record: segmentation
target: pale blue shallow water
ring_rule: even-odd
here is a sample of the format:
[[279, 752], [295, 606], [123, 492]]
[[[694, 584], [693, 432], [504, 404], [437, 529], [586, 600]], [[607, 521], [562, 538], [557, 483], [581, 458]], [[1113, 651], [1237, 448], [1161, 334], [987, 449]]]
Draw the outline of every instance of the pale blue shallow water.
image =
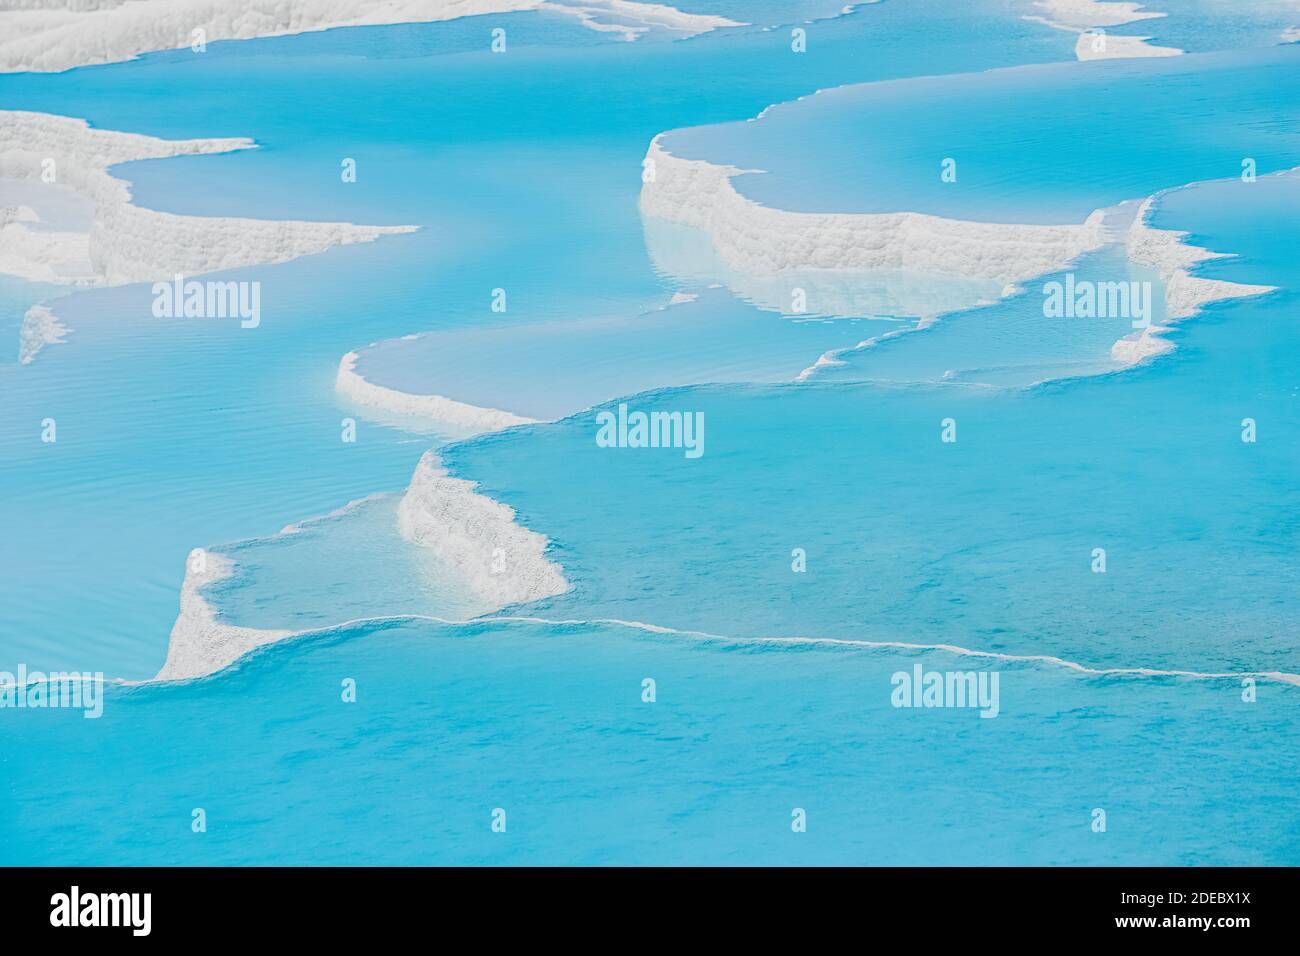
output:
[[[1290, 116], [1300, 87], [1300, 44], [1172, 57], [1044, 65], [987, 72], [967, 77], [927, 77], [838, 89], [770, 110], [761, 120], [673, 131], [661, 143], [672, 154], [764, 171], [732, 180], [740, 194], [777, 208], [808, 212], [916, 212], [989, 222], [1080, 223], [1094, 210], [1185, 183], [1240, 175], [1243, 157], [1253, 158], [1260, 174], [1294, 167], [1300, 134]], [[944, 159], [955, 160], [955, 182], [941, 177]], [[906, 137], [881, 133], [906, 128]]]
[[[392, 494], [279, 537], [283, 526], [406, 484], [428, 437], [363, 419], [357, 444], [342, 444], [332, 377], [344, 351], [432, 329], [416, 343], [387, 342], [370, 356], [391, 385], [458, 373], [457, 387], [485, 400], [504, 386], [548, 416], [666, 383], [635, 404], [706, 412], [706, 456], [597, 449], [591, 413], [447, 446], [444, 460], [547, 536], [574, 590], [512, 613], [588, 621], [613, 617], [730, 636], [715, 641], [606, 624], [355, 624], [266, 649], [205, 681], [111, 689], [100, 721], [61, 711], [0, 712], [0, 863], [1296, 863], [1296, 688], [1266, 681], [1246, 704], [1238, 680], [1084, 676], [1062, 667], [929, 652], [753, 642], [764, 635], [937, 643], [1008, 654], [1052, 654], [1093, 667], [1300, 671], [1296, 641], [1298, 450], [1295, 238], [1300, 186], [1293, 177], [1215, 184], [1167, 194], [1154, 222], [1239, 257], [1203, 266], [1206, 275], [1283, 287], [1267, 298], [1215, 305], [1173, 333], [1179, 350], [1147, 368], [1023, 389], [1039, 372], [989, 372], [1010, 354], [1027, 367], [1101, 371], [1109, 332], [1097, 327], [1043, 332], [1032, 295], [944, 319], [802, 385], [775, 384], [878, 323], [852, 313], [813, 328], [719, 288], [661, 314], [679, 279], [654, 263], [636, 207], [641, 157], [656, 132], [741, 119], [818, 88], [898, 76], [1069, 60], [1072, 37], [1018, 20], [1018, 6], [884, 3], [815, 24], [809, 55], [792, 57], [785, 32], [747, 29], [675, 43], [622, 44], [551, 18], [507, 17], [516, 51], [496, 60], [481, 49], [484, 21], [343, 31], [211, 48], [52, 77], [0, 77], [0, 104], [90, 117], [97, 125], [168, 136], [252, 135], [258, 152], [127, 166], [139, 203], [180, 212], [421, 224], [422, 232], [239, 274], [263, 282], [264, 326], [157, 324], [146, 287], [83, 293], [56, 306], [76, 333], [25, 368], [0, 363], [0, 453], [4, 475], [0, 666], [69, 667], [145, 679], [162, 663], [188, 550], [216, 546], [244, 568], [209, 596], [233, 624], [313, 629], [360, 617], [472, 614], [449, 581], [432, 580], [392, 530]], [[1187, 114], [1181, 151], [1139, 150], [1131, 165], [1091, 146], [1097, 182], [1052, 184], [1050, 138], [1006, 103], [1003, 129], [1035, 137], [992, 189], [1018, 212], [1084, 209], [1203, 176], [1249, 144], [1265, 173], [1295, 157], [1293, 53], [1200, 60], [1262, 97], [1243, 118]], [[928, 668], [1000, 671], [1001, 714], [891, 708], [889, 676], [920, 661]], [[1096, 95], [1095, 68], [1062, 69], [1035, 108]], [[49, 291], [0, 286], [6, 328]], [[792, 201], [817, 202], [817, 177], [772, 175]], [[928, 384], [953, 367], [1008, 388]], [[1168, 65], [1102, 67], [1137, 88]], [[1122, 266], [1113, 247], [1077, 267], [1107, 275]], [[823, 143], [831, 162], [864, 134], [847, 128]], [[925, 124], [897, 127], [881, 148], [914, 145]], [[659, 323], [660, 350], [637, 347], [644, 316]], [[339, 184], [339, 157], [357, 157], [360, 182]], [[58, 417], [59, 444], [39, 444], [39, 420]], [[1259, 443], [1239, 442], [1241, 417], [1260, 421]], [[487, 308], [496, 286], [510, 290], [505, 317]], [[942, 418], [958, 420], [958, 444], [939, 443]], [[791, 808], [808, 810], [808, 833], [790, 832]], [[1088, 571], [1096, 546], [1108, 549], [1107, 574]], [[508, 833], [490, 832], [492, 808], [508, 810]], [[208, 811], [208, 833], [190, 832], [193, 808]], [[807, 549], [808, 573], [790, 572], [794, 547]], [[1188, 56], [1187, 89], [1210, 88]], [[919, 210], [930, 192], [893, 184]], [[357, 680], [358, 702], [340, 701], [340, 681]], [[1221, 122], [1237, 122], [1230, 145], [1211, 136]], [[1088, 827], [1095, 807], [1107, 809], [1107, 833]], [[508, 375], [489, 358], [510, 340]], [[658, 701], [641, 702], [643, 678], [657, 680]], [[424, 352], [443, 337], [466, 354]], [[840, 180], [825, 195], [866, 195]]]
[[1044, 317], [1042, 288], [1049, 282], [1065, 282], [1069, 273], [1079, 282], [1151, 282], [1153, 293], [1152, 324], [1159, 325], [1165, 318], [1161, 279], [1154, 269], [1128, 262], [1121, 244], [1111, 244], [1082, 257], [1067, 270], [1038, 278], [1013, 296], [983, 308], [965, 310], [946, 315], [914, 341], [907, 336], [897, 336], [838, 356], [841, 364], [818, 370], [816, 381], [958, 382], [1026, 387], [1049, 379], [1106, 373], [1118, 367], [1109, 352], [1114, 342], [1132, 332], [1132, 319], [1125, 316], [1090, 319]]
[[1192, 52], [1275, 45], [1282, 42], [1284, 33], [1290, 28], [1300, 26], [1300, 14], [1291, 0], [1253, 0], [1249, 3], [1239, 3], [1234, 0], [1165, 0], [1148, 8], [1168, 13], [1166, 17], [1146, 20], [1112, 29], [1112, 33], [1151, 37], [1154, 45], [1174, 47]]

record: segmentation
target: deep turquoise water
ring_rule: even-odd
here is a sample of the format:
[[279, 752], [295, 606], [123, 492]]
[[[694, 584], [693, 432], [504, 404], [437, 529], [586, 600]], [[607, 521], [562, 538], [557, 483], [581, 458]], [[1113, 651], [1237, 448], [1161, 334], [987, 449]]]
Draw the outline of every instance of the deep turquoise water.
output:
[[[906, 711], [889, 706], [889, 675], [913, 659], [868, 651], [782, 648], [651, 638], [609, 627], [482, 626], [452, 630], [415, 624], [391, 629], [361, 628], [268, 650], [210, 681], [115, 691], [98, 722], [60, 711], [45, 712], [15, 740], [13, 722], [3, 724], [6, 777], [17, 781], [0, 810], [7, 862], [233, 863], [930, 864], [1286, 863], [1297, 858], [1293, 769], [1294, 704], [1267, 688], [1254, 705], [1241, 704], [1232, 683], [1081, 678], [1059, 670], [1002, 667], [1002, 715], [988, 721], [967, 710]], [[1094, 834], [1088, 825], [1094, 808], [1107, 810], [1108, 831]], [[965, 668], [969, 663], [929, 654], [926, 666]], [[791, 833], [791, 811], [807, 811], [807, 833]], [[655, 678], [657, 702], [641, 703], [641, 681]], [[341, 703], [340, 684], [355, 679], [357, 703]], [[207, 812], [207, 833], [189, 829], [195, 807]], [[493, 809], [506, 810], [506, 833], [489, 829]]]
[[[208, 680], [111, 689], [100, 721], [58, 711], [0, 713], [0, 863], [1296, 863], [1296, 688], [1264, 681], [1247, 704], [1239, 680], [1088, 676], [1057, 666], [949, 654], [751, 640], [797, 636], [952, 645], [1009, 655], [1050, 654], [1096, 668], [1300, 671], [1296, 641], [1298, 450], [1295, 238], [1300, 181], [1275, 176], [1168, 193], [1154, 223], [1239, 257], [1203, 266], [1204, 275], [1282, 287], [1266, 298], [1214, 305], [1173, 334], [1179, 350], [1139, 370], [1023, 387], [1045, 376], [1100, 371], [1111, 334], [1104, 326], [1044, 328], [1036, 293], [945, 318], [799, 386], [787, 382], [822, 352], [912, 319], [853, 312], [802, 325], [756, 296], [715, 289], [662, 313], [672, 291], [707, 284], [656, 262], [636, 205], [641, 158], [652, 135], [674, 129], [741, 166], [761, 158], [789, 207], [902, 208], [976, 217], [994, 207], [1046, 220], [1197, 179], [1230, 176], [1247, 148], [1265, 172], [1295, 164], [1295, 51], [1278, 48], [1143, 63], [1053, 66], [1010, 99], [1011, 72], [933, 84], [943, 113], [924, 112], [908, 89], [837, 93], [879, 101], [871, 127], [821, 96], [740, 127], [719, 126], [826, 86], [1071, 59], [1072, 36], [1019, 20], [1022, 4], [883, 3], [812, 25], [808, 55], [790, 54], [788, 30], [745, 29], [677, 42], [618, 43], [561, 20], [506, 16], [514, 50], [500, 58], [483, 50], [484, 21], [355, 30], [236, 44], [58, 75], [0, 77], [0, 105], [89, 117], [96, 125], [166, 136], [254, 136], [258, 152], [128, 165], [139, 203], [176, 212], [420, 224], [421, 232], [238, 274], [264, 283], [261, 328], [152, 321], [147, 286], [81, 293], [56, 305], [75, 333], [27, 367], [0, 363], [0, 519], [14, 545], [0, 550], [0, 667], [75, 668], [146, 679], [162, 664], [188, 551], [211, 545], [241, 561], [242, 574], [209, 596], [232, 623], [317, 629], [357, 618], [477, 611], [392, 531], [392, 493], [284, 538], [279, 529], [375, 492], [399, 492], [433, 438], [364, 418], [356, 445], [341, 444], [333, 377], [340, 355], [373, 342], [376, 379], [398, 387], [449, 381], [469, 400], [507, 394], [547, 417], [637, 392], [639, 407], [703, 410], [710, 437], [702, 459], [597, 449], [591, 413], [447, 446], [444, 460], [549, 538], [574, 590], [512, 613], [597, 623], [354, 624], [266, 649]], [[929, 669], [999, 671], [1001, 714], [892, 708], [890, 675], [920, 662]], [[987, 152], [989, 173], [956, 196], [904, 171], [952, 137]], [[5, 329], [49, 290], [0, 287]], [[607, 617], [728, 635], [715, 641], [599, 623]], [[1128, 269], [1113, 246], [1076, 266], [1082, 276]], [[1098, 110], [1121, 122], [1102, 137], [1066, 134]], [[339, 184], [340, 157], [358, 158], [359, 183]], [[37, 441], [44, 416], [59, 418], [59, 444]], [[489, 311], [492, 288], [509, 289], [509, 313]], [[1256, 445], [1239, 441], [1243, 416], [1260, 422]], [[808, 810], [808, 833], [790, 832], [791, 808]], [[1092, 548], [1108, 550], [1107, 574], [1090, 573]], [[193, 808], [208, 811], [208, 833], [190, 832]], [[508, 833], [490, 831], [494, 807], [508, 810]], [[791, 549], [807, 551], [808, 572], [791, 573]], [[957, 420], [957, 444], [938, 440], [946, 417]], [[344, 678], [357, 680], [357, 702], [339, 700]], [[643, 678], [657, 681], [657, 702], [641, 702]], [[1099, 806], [1111, 821], [1105, 834], [1088, 826]]]

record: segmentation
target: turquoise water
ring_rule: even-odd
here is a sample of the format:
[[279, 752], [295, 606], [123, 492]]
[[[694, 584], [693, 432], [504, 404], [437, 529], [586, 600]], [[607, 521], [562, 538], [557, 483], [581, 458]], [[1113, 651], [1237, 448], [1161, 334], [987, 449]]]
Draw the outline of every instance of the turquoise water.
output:
[[[867, 651], [781, 648], [653, 637], [605, 626], [479, 626], [455, 629], [412, 624], [388, 629], [361, 628], [268, 649], [228, 672], [199, 683], [113, 691], [98, 722], [51, 710], [21, 729], [2, 723], [6, 776], [27, 782], [0, 804], [7, 862], [419, 864], [704, 864], [1283, 863], [1297, 855], [1292, 776], [1295, 707], [1268, 689], [1254, 705], [1241, 704], [1231, 683], [1081, 678], [1058, 670], [1002, 667], [1002, 715], [986, 721], [970, 711], [905, 711], [889, 706], [890, 672], [912, 667], [913, 658]], [[1092, 809], [1107, 810], [1107, 833], [1090, 831]], [[966, 668], [970, 663], [928, 654], [927, 666]], [[807, 833], [791, 833], [791, 811], [807, 811]], [[656, 679], [656, 703], [641, 703], [641, 681]], [[206, 810], [207, 832], [191, 832], [193, 809]], [[342, 703], [340, 684], [355, 679], [357, 702]], [[495, 808], [506, 810], [506, 833], [490, 831]]]
[[[1293, 670], [1299, 661], [1294, 643], [1297, 443], [1296, 326], [1289, 321], [1300, 276], [1289, 251], [1300, 184], [1294, 176], [1204, 186], [1169, 194], [1154, 224], [1193, 231], [1192, 241], [1242, 254], [1204, 269], [1214, 277], [1283, 287], [1267, 299], [1215, 304], [1172, 334], [1179, 350], [1147, 368], [1027, 389], [858, 385], [671, 391], [646, 400], [646, 406], [702, 408], [712, 425], [712, 451], [702, 459], [602, 454], [590, 416], [488, 437], [447, 450], [446, 461], [504, 499], [557, 542], [557, 554], [576, 581], [575, 592], [542, 604], [539, 613], [632, 619], [738, 635], [799, 634], [950, 644], [1009, 654], [1054, 654], [1095, 667]], [[935, 368], [933, 352], [947, 348], [944, 325], [891, 341], [894, 367]], [[547, 470], [563, 481], [521, 487], [510, 476], [545, 447]], [[1250, 446], [1239, 440], [1244, 416], [1267, 424], [1269, 439]], [[789, 573], [790, 550], [799, 546], [809, 554], [806, 578]], [[1105, 576], [1090, 573], [1089, 554], [1103, 546], [1111, 559]], [[951, 416], [959, 425], [956, 444], [940, 443], [940, 422]], [[952, 320], [970, 327], [985, 321], [978, 312]], [[697, 506], [685, 511], [670, 504], [689, 496]]]
[[[131, 679], [150, 678], [162, 664], [186, 557], [193, 548], [268, 535], [295, 520], [328, 512], [368, 493], [404, 488], [423, 447], [406, 432], [375, 423], [362, 428], [355, 446], [340, 443], [341, 408], [331, 387], [340, 356], [367, 343], [430, 329], [567, 321], [595, 315], [635, 316], [664, 306], [673, 289], [649, 263], [636, 201], [646, 146], [661, 130], [743, 116], [826, 85], [924, 71], [933, 56], [967, 69], [1065, 56], [1069, 48], [1053, 30], [986, 17], [984, 7], [946, 14], [943, 4], [884, 5], [819, 23], [817, 55], [791, 55], [787, 38], [759, 30], [642, 45], [607, 39], [566, 19], [519, 15], [423, 26], [379, 27], [211, 46], [202, 57], [183, 51], [59, 74], [0, 77], [0, 106], [86, 117], [99, 126], [169, 137], [249, 136], [262, 146], [255, 152], [125, 164], [139, 204], [178, 213], [421, 225], [421, 231], [278, 266], [242, 270], [227, 277], [261, 281], [265, 317], [256, 331], [215, 324], [157, 324], [148, 287], [130, 287], [61, 299], [56, 310], [78, 336], [23, 370], [6, 370], [0, 449], [10, 482], [0, 518], [25, 546], [5, 554], [0, 600], [11, 620], [0, 660], [40, 668], [92, 668]], [[502, 22], [517, 41], [504, 57], [486, 51], [487, 30]], [[39, 444], [39, 422], [52, 415], [61, 425], [57, 447]], [[357, 159], [358, 183], [342, 184], [338, 166], [344, 156]], [[489, 309], [495, 287], [509, 291], [505, 319]], [[78, 557], [70, 562], [61, 528], [78, 528]], [[933, 33], [933, 18], [961, 20], [953, 32]], [[781, 370], [812, 364], [802, 349]]]
[[27, 282], [8, 276], [0, 276], [0, 334], [12, 346], [0, 354], [0, 369], [18, 365], [18, 342], [24, 314], [32, 304], [42, 298], [59, 294], [61, 290], [56, 286]]
[[634, 316], [597, 317], [486, 330], [463, 329], [431, 334], [416, 341], [390, 340], [367, 353], [358, 370], [369, 379], [406, 392], [435, 391], [480, 406], [504, 408], [531, 418], [558, 418], [618, 395], [638, 392], [658, 386], [703, 382], [791, 381], [825, 351], [852, 347], [865, 339], [897, 329], [898, 321], [851, 317], [809, 316], [798, 322], [794, 316], [763, 314], [721, 289], [703, 289], [698, 298]]
[[398, 494], [370, 496], [321, 518], [300, 523], [276, 535], [223, 545], [220, 552], [236, 562], [237, 573], [210, 586], [205, 592], [227, 620], [266, 628], [298, 631], [326, 627], [340, 622], [406, 614], [441, 615], [460, 620], [493, 610], [490, 604], [474, 598], [466, 581], [443, 569], [439, 574], [397, 533]]
[[1295, 5], [1287, 0], [1254, 0], [1245, 4], [1227, 0], [1168, 0], [1148, 7], [1168, 13], [1164, 18], [1147, 20], [1111, 29], [1111, 33], [1153, 37], [1152, 44], [1179, 48], [1191, 52], [1276, 45], [1281, 42], [1286, 29], [1298, 26]]
[[[1280, 48], [1121, 64], [1072, 65], [1072, 36], [1021, 20], [1023, 3], [882, 2], [846, 15], [814, 3], [795, 16], [688, 4], [756, 24], [685, 41], [622, 43], [558, 18], [519, 15], [228, 44], [51, 76], [0, 76], [0, 106], [86, 116], [99, 126], [167, 136], [253, 136], [257, 152], [126, 165], [139, 204], [175, 212], [421, 225], [421, 232], [231, 274], [263, 282], [262, 327], [152, 320], [147, 286], [77, 293], [54, 306], [75, 333], [27, 367], [0, 360], [0, 519], [15, 544], [0, 551], [0, 667], [88, 669], [143, 680], [162, 665], [189, 549], [209, 546], [239, 561], [239, 574], [207, 595], [231, 624], [326, 631], [262, 650], [207, 680], [111, 688], [100, 721], [61, 711], [0, 713], [0, 863], [1224, 863], [1296, 863], [1296, 687], [1265, 681], [1247, 704], [1239, 680], [1086, 675], [1061, 666], [928, 651], [754, 640], [801, 637], [948, 645], [1006, 655], [1052, 655], [1092, 668], [1300, 672], [1296, 642], [1298, 451], [1295, 233], [1300, 179], [1217, 182], [1164, 195], [1153, 223], [1237, 256], [1202, 266], [1202, 275], [1281, 287], [1268, 297], [1216, 304], [1176, 329], [1177, 351], [1144, 368], [1112, 372], [1105, 325], [1044, 327], [1037, 290], [971, 311], [958, 304], [990, 290], [907, 279], [933, 298], [893, 315], [879, 275], [835, 285], [811, 315], [790, 315], [773, 292], [692, 256], [670, 256], [637, 211], [641, 157], [664, 129], [719, 161], [771, 169], [736, 185], [792, 209], [904, 209], [1017, 221], [1077, 221], [1094, 208], [1193, 180], [1232, 177], [1249, 149], [1263, 174], [1295, 164], [1295, 50]], [[462, 617], [481, 612], [454, 576], [440, 577], [393, 531], [397, 497], [433, 436], [361, 415], [357, 443], [342, 443], [333, 378], [340, 355], [367, 346], [362, 370], [390, 387], [435, 391], [558, 420], [444, 446], [444, 461], [547, 537], [572, 591], [507, 613], [589, 623], [441, 623], [390, 616]], [[598, 449], [590, 406], [633, 394], [636, 407], [704, 411], [709, 443], [704, 457]], [[890, 675], [914, 666], [1001, 673], [1000, 715], [890, 707]], [[1039, 63], [1011, 98], [1017, 71], [872, 86], [809, 98], [760, 122], [722, 127], [823, 87]], [[920, 313], [943, 314], [937, 325], [843, 357], [847, 364], [790, 384], [820, 353], [913, 324]], [[945, 193], [922, 160], [956, 141], [979, 157]], [[2, 329], [51, 290], [0, 285]], [[1074, 266], [1080, 277], [1134, 270], [1111, 245]], [[772, 24], [814, 18], [804, 55]], [[1109, 136], [1067, 135], [1078, 114], [1100, 111]], [[512, 53], [494, 58], [482, 38], [498, 22], [510, 29]], [[604, 618], [727, 636], [657, 634]], [[358, 183], [338, 182], [343, 156], [358, 159]], [[43, 417], [58, 418], [58, 444], [38, 441]], [[1245, 416], [1259, 421], [1259, 442], [1240, 442]], [[489, 309], [495, 287], [509, 290], [507, 313]], [[193, 808], [207, 810], [208, 832], [190, 832]], [[794, 807], [808, 811], [807, 833], [790, 831]], [[956, 420], [958, 442], [940, 442], [942, 419]], [[1107, 549], [1107, 573], [1089, 570], [1095, 547]], [[1108, 832], [1090, 830], [1093, 808], [1107, 810]], [[504, 835], [489, 828], [495, 807], [509, 813]], [[792, 549], [807, 552], [807, 572], [791, 573]], [[699, 298], [664, 309], [679, 289]]]
[[1132, 332], [1131, 318], [1047, 319], [1043, 313], [1043, 286], [1050, 282], [1065, 282], [1069, 273], [1079, 282], [1151, 282], [1153, 291], [1153, 324], [1159, 325], [1165, 318], [1162, 281], [1154, 269], [1128, 262], [1122, 244], [1111, 244], [1082, 257], [1065, 272], [1049, 274], [1027, 284], [1022, 292], [984, 308], [955, 311], [925, 329], [924, 336], [896, 336], [837, 356], [841, 364], [818, 370], [816, 381], [949, 382], [1026, 387], [1050, 379], [1105, 373], [1117, 369], [1109, 350], [1116, 341]]
[[[1289, 117], [1300, 88], [1300, 44], [1263, 49], [1158, 58], [1043, 65], [963, 76], [935, 76], [837, 89], [771, 110], [760, 120], [676, 131], [664, 137], [663, 146], [676, 155], [765, 171], [734, 178], [738, 192], [768, 206], [807, 212], [917, 212], [990, 222], [1081, 223], [1092, 211], [1185, 183], [1240, 175], [1243, 157], [1253, 158], [1260, 175], [1293, 167], [1300, 135]], [[942, 161], [955, 160], [956, 181], [942, 179]]]

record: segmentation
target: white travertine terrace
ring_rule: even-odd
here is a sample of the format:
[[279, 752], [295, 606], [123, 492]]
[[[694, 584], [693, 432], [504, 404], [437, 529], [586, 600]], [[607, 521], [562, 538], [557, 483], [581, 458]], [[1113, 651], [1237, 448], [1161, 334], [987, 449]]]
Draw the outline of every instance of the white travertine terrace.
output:
[[[1273, 286], [1254, 285], [1197, 277], [1188, 271], [1202, 261], [1230, 256], [1185, 244], [1185, 232], [1155, 229], [1146, 222], [1156, 196], [1144, 201], [1130, 229], [1126, 244], [1127, 255], [1131, 261], [1151, 266], [1157, 270], [1165, 284], [1166, 321], [1173, 322], [1193, 315], [1209, 302], [1253, 296], [1275, 291]], [[1174, 345], [1161, 334], [1168, 331], [1168, 326], [1152, 325], [1115, 343], [1111, 351], [1112, 358], [1125, 365], [1131, 365], [1173, 350]]]
[[1080, 34], [1076, 43], [1075, 56], [1080, 61], [1121, 58], [1175, 56], [1186, 52], [1178, 48], [1153, 46], [1148, 43], [1151, 37], [1142, 37], [1106, 34], [1103, 39], [1095, 34], [1104, 32], [1104, 28], [1168, 16], [1164, 12], [1144, 10], [1142, 3], [1126, 2], [1107, 2], [1103, 0], [1036, 0], [1034, 6], [1042, 11], [1042, 15], [1029, 15], [1024, 18], [1058, 29]]
[[0, 72], [57, 72], [80, 66], [124, 61], [149, 52], [193, 48], [198, 30], [204, 42], [289, 35], [346, 27], [443, 21], [467, 16], [537, 10], [573, 16], [589, 28], [617, 32], [629, 40], [652, 27], [688, 36], [738, 24], [723, 17], [682, 12], [670, 6], [626, 0], [584, 0], [580, 3], [539, 0], [8, 0], [0, 14]]
[[[645, 215], [706, 230], [718, 255], [735, 271], [755, 276], [773, 276], [805, 269], [846, 270], [899, 270], [948, 277], [993, 279], [1013, 285], [1057, 270], [1109, 241], [1105, 210], [1096, 211], [1081, 225], [1046, 226], [977, 223], [906, 212], [885, 214], [822, 214], [790, 212], [763, 206], [738, 194], [730, 181], [745, 170], [675, 157], [660, 146], [657, 136], [646, 156], [655, 173], [642, 187], [641, 208]], [[1144, 201], [1125, 239], [1130, 260], [1157, 268], [1165, 285], [1167, 321], [1188, 317], [1210, 301], [1269, 293], [1273, 288], [1194, 277], [1187, 271], [1198, 262], [1225, 255], [1183, 244], [1183, 233], [1156, 229], [1145, 223], [1154, 196]], [[1172, 349], [1174, 345], [1160, 335], [1167, 327], [1153, 326], [1118, 340], [1110, 351], [1114, 361], [1129, 366]]]
[[426, 452], [419, 462], [399, 507], [399, 531], [405, 539], [433, 551], [439, 563], [458, 571], [474, 594], [495, 608], [535, 601], [566, 592], [570, 587], [560, 567], [545, 555], [549, 539], [518, 524], [512, 508], [475, 491], [476, 482], [449, 476], [434, 453]]
[[[461, 580], [485, 613], [563, 593], [571, 588], [560, 567], [545, 555], [549, 539], [518, 524], [513, 509], [475, 491], [475, 482], [449, 476], [432, 451], [423, 454], [399, 505], [398, 528], [403, 538], [426, 550], [444, 572]], [[223, 622], [199, 590], [231, 576], [236, 566], [228, 557], [209, 551], [202, 562], [189, 561], [180, 596], [180, 610], [171, 632], [166, 662], [154, 680], [181, 680], [202, 677], [221, 670], [255, 649], [305, 632], [244, 627]], [[297, 529], [290, 525], [281, 534], [294, 534]]]
[[[109, 174], [109, 166], [134, 160], [227, 152], [255, 147], [248, 139], [203, 139], [171, 141], [140, 135], [92, 128], [83, 120], [37, 113], [0, 110], [0, 178], [54, 182], [71, 188], [94, 203], [94, 219], [85, 238], [85, 258], [93, 270], [86, 276], [51, 276], [39, 271], [50, 263], [22, 252], [40, 236], [27, 222], [9, 221], [0, 228], [0, 262], [25, 258], [32, 262], [33, 271], [20, 277], [82, 285], [118, 285], [171, 278], [176, 274], [193, 275], [256, 264], [281, 262], [343, 244], [370, 241], [381, 235], [414, 231], [414, 226], [376, 227], [339, 223], [182, 216], [133, 206], [128, 182]], [[81, 241], [77, 233], [58, 233], [60, 246], [68, 250]]]
[[[0, 209], [0, 271], [32, 281], [77, 286], [112, 286], [164, 280], [262, 264], [278, 263], [324, 251], [334, 246], [373, 241], [382, 235], [413, 232], [416, 226], [366, 226], [334, 222], [285, 221], [186, 216], [146, 209], [133, 204], [129, 183], [109, 173], [110, 166], [134, 160], [219, 153], [255, 147], [248, 139], [200, 139], [175, 141], [90, 127], [84, 120], [30, 112], [0, 111], [0, 179], [59, 184], [76, 192], [93, 206], [93, 215], [86, 230], [53, 229], [37, 221], [31, 209]], [[42, 315], [29, 313], [21, 358], [31, 362], [35, 352]]]
[[205, 557], [203, 571], [195, 571], [195, 563], [187, 562], [187, 572], [180, 594], [180, 611], [171, 632], [166, 661], [154, 680], [182, 680], [205, 676], [224, 668], [255, 648], [292, 636], [294, 632], [240, 627], [219, 621], [213, 609], [201, 595], [199, 589], [233, 574], [233, 562], [220, 554], [208, 553]]
[[642, 187], [640, 202], [643, 214], [707, 230], [720, 257], [736, 271], [762, 276], [804, 269], [896, 271], [1016, 283], [1059, 269], [1079, 256], [1104, 244], [1103, 211], [1097, 210], [1082, 224], [1036, 225], [986, 223], [951, 219], [911, 212], [874, 214], [802, 213], [769, 208], [740, 195], [730, 180], [746, 170], [676, 157], [665, 150], [656, 136], [645, 158], [654, 175]]
[[341, 359], [336, 378], [336, 391], [353, 402], [395, 414], [417, 418], [458, 431], [462, 430], [471, 433], [491, 432], [522, 424], [532, 424], [535, 420], [497, 409], [480, 407], [434, 394], [412, 394], [378, 385], [368, 381], [355, 370], [358, 354], [350, 351]]

